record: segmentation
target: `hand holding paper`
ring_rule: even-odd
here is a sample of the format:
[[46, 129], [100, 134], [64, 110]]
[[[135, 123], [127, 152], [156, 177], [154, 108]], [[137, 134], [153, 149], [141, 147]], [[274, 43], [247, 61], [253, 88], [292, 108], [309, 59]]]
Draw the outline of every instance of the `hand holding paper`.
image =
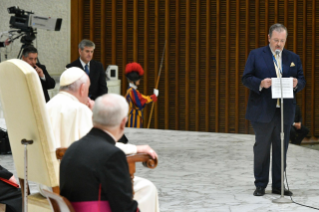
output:
[[295, 88], [296, 87], [298, 83], [298, 79], [294, 78], [293, 79], [293, 88]]
[[265, 79], [261, 81], [260, 87], [263, 88], [264, 88], [268, 89], [271, 85], [271, 79], [269, 78], [265, 78]]

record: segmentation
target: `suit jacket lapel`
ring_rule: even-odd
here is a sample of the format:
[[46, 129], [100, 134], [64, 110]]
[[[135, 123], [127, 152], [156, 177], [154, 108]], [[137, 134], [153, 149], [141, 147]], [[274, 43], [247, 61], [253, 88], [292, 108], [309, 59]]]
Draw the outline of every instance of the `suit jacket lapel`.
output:
[[93, 73], [92, 73], [95, 68], [95, 64], [91, 59], [90, 64], [90, 70], [89, 75], [91, 79], [94, 75]]
[[[90, 64], [90, 66], [89, 77], [92, 78], [90, 77], [94, 75], [91, 75], [92, 70], [94, 70], [94, 61], [93, 63], [91, 59]], [[85, 71], [85, 69], [82, 65], [81, 60], [80, 62], [80, 57], [77, 61], [77, 64], [76, 65], [84, 71]]]
[[75, 66], [81, 68], [84, 72], [84, 67], [82, 65], [80, 61], [80, 58], [79, 58], [75, 61], [74, 65], [75, 63]]
[[264, 52], [263, 57], [268, 68], [269, 73], [271, 77], [277, 77], [276, 75], [276, 71], [275, 69], [273, 60], [271, 51], [270, 50], [269, 46], [266, 46], [263, 51]]
[[283, 75], [281, 76], [286, 77], [290, 77], [288, 73], [289, 73], [290, 64], [289, 63], [289, 56], [287, 50], [284, 49], [282, 53], [282, 67]]

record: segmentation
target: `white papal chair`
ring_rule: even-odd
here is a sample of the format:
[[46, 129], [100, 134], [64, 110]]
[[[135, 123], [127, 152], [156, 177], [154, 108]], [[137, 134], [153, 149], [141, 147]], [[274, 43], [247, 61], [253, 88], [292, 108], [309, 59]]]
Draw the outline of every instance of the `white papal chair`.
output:
[[[33, 144], [28, 146], [28, 180], [45, 185], [52, 188], [54, 192], [59, 194], [59, 163], [55, 156], [54, 139], [45, 105], [45, 101], [40, 81], [37, 73], [30, 65], [19, 59], [13, 59], [0, 63], [0, 96], [3, 110], [8, 132], [15, 166], [20, 182], [22, 190], [24, 190], [23, 186], [24, 176], [24, 147], [21, 143], [21, 139], [33, 140]], [[51, 211], [50, 205], [46, 198], [37, 193], [28, 196], [28, 211], [33, 212], [42, 211]]]

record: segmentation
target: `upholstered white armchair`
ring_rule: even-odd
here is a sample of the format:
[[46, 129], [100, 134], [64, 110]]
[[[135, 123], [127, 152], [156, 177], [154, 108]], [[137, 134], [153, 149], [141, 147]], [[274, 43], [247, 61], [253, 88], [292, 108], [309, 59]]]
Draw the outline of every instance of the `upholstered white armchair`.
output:
[[[15, 166], [23, 191], [24, 171], [24, 147], [21, 143], [21, 139], [33, 140], [33, 144], [28, 146], [28, 180], [45, 185], [52, 188], [54, 192], [59, 193], [59, 164], [55, 155], [55, 151], [53, 143], [54, 139], [45, 105], [45, 101], [40, 81], [37, 73], [30, 65], [19, 59], [13, 59], [0, 63], [0, 95], [1, 101], [10, 141]], [[28, 211], [36, 212], [51, 211], [51, 208], [46, 198], [37, 193], [28, 196]]]

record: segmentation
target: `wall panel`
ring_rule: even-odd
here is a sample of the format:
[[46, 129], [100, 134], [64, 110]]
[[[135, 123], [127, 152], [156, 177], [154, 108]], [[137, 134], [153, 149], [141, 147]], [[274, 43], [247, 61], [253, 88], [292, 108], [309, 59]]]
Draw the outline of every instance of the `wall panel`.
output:
[[[122, 81], [122, 92], [123, 96], [127, 87], [127, 82], [123, 73], [127, 62], [138, 61], [144, 68], [146, 73], [138, 89], [143, 93], [151, 94], [156, 83], [163, 52], [165, 52], [163, 66], [159, 86], [160, 94], [152, 117], [151, 128], [238, 133], [254, 133], [250, 124], [245, 118], [245, 113], [249, 92], [241, 83], [241, 77], [243, 73], [247, 56], [252, 49], [268, 45], [268, 28], [277, 21], [286, 25], [289, 33], [286, 48], [297, 53], [301, 58], [307, 83], [306, 88], [301, 92], [297, 94], [297, 102], [301, 107], [304, 118], [303, 123], [311, 129], [310, 135], [319, 137], [319, 111], [315, 106], [319, 104], [319, 83], [318, 65], [319, 52], [319, 0], [230, 0], [226, 1], [214, 0], [183, 1], [179, 0], [126, 0], [122, 1], [110, 0], [80, 0], [78, 6], [72, 6], [72, 20], [74, 24], [77, 18], [82, 24], [75, 24], [72, 33], [80, 32], [80, 36], [75, 35], [71, 45], [73, 49], [82, 38], [93, 39], [97, 46], [93, 58], [102, 62], [105, 67], [110, 64], [118, 64], [120, 72], [119, 76]], [[150, 104], [144, 109], [145, 125], [149, 122]], [[72, 58], [77, 58], [77, 51], [72, 50]], [[166, 50], [162, 49], [166, 41]]]

